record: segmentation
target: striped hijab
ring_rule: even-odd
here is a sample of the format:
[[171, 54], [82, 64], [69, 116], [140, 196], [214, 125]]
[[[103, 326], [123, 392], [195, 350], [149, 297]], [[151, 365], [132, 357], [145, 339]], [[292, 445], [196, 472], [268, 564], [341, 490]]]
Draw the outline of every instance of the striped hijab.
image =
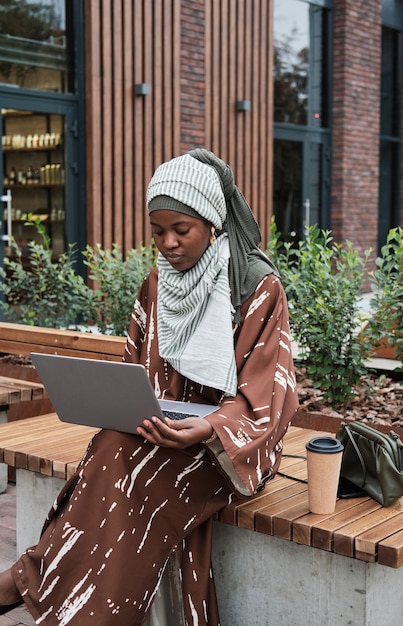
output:
[[229, 245], [227, 235], [223, 234], [214, 244], [210, 245], [197, 264], [186, 272], [177, 272], [160, 254], [157, 265], [159, 270], [157, 316], [158, 341], [160, 354], [178, 371], [193, 381], [221, 390], [228, 395], [235, 396], [237, 389], [237, 377], [234, 353], [232, 325], [232, 312], [228, 276]]
[[[159, 271], [157, 315], [158, 335], [160, 354], [178, 371], [192, 380], [221, 390], [234, 397], [237, 391], [237, 379], [234, 352], [232, 323], [239, 321], [241, 304], [251, 295], [263, 276], [276, 271], [268, 259], [258, 248], [260, 241], [260, 231], [249, 207], [234, 182], [231, 169], [211, 152], [200, 149], [162, 164], [156, 171], [147, 189], [147, 206], [150, 212], [161, 207], [193, 215], [212, 223], [219, 233], [216, 243], [210, 245], [196, 265], [186, 272], [178, 272], [160, 255], [157, 264]], [[166, 198], [175, 200], [172, 205]]]

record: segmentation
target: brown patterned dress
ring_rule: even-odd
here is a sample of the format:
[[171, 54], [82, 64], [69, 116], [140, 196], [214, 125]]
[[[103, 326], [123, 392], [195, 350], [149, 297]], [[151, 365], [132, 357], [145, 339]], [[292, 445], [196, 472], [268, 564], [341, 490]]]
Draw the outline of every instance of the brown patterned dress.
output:
[[246, 497], [256, 492], [275, 472], [280, 461], [283, 437], [297, 406], [297, 399], [290, 344], [287, 303], [280, 281], [273, 274], [263, 278], [253, 295], [242, 307], [241, 323], [234, 331], [239, 393], [235, 398], [222, 398], [219, 391], [194, 384], [180, 375], [159, 357], [156, 327], [157, 270], [153, 270], [141, 289], [132, 314], [124, 360], [144, 364], [159, 396], [168, 399], [220, 403], [220, 410], [208, 417], [219, 438], [209, 445], [198, 444], [181, 451], [155, 446], [138, 436], [103, 430], [94, 437], [75, 475], [69, 480], [48, 516], [38, 545], [27, 550], [13, 566], [14, 578], [29, 610], [39, 624], [50, 626], [134, 626], [142, 624], [151, 606], [169, 556], [176, 550], [179, 559], [185, 620], [188, 625], [219, 625], [219, 620], [211, 564], [212, 515], [235, 497]]

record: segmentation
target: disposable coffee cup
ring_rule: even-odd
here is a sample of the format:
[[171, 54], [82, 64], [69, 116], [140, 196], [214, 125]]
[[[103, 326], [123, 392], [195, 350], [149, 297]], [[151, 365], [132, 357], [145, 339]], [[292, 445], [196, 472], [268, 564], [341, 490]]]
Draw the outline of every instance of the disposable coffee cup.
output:
[[336, 504], [342, 457], [342, 453], [344, 448], [340, 441], [336, 438], [324, 436], [312, 438], [306, 445], [307, 455], [308, 489], [309, 508], [312, 513], [321, 514], [326, 514], [334, 512]]

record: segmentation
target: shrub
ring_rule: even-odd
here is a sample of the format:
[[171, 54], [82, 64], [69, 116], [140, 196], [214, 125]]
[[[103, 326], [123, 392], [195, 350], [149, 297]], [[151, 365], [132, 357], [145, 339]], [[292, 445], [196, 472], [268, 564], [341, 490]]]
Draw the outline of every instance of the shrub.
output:
[[44, 243], [28, 242], [28, 254], [29, 262], [28, 266], [24, 266], [22, 258], [22, 251], [13, 239], [11, 245], [14, 258], [4, 258], [4, 269], [0, 267], [0, 292], [4, 296], [0, 300], [0, 307], [7, 321], [57, 328], [65, 328], [74, 323], [82, 311], [82, 303], [81, 296], [84, 285], [83, 279], [74, 272], [74, 264], [76, 253], [74, 245], [70, 245], [67, 251], [55, 259], [50, 245], [50, 241], [39, 219], [32, 222]]
[[136, 294], [148, 271], [155, 261], [155, 250], [152, 245], [130, 250], [124, 260], [119, 247], [116, 243], [111, 250], [103, 250], [99, 244], [94, 247], [88, 246], [83, 252], [85, 265], [89, 268], [89, 278], [94, 281], [94, 288], [88, 287], [83, 278], [75, 273], [74, 266], [76, 255], [75, 245], [71, 244], [66, 252], [55, 258], [50, 245], [50, 239], [39, 219], [27, 222], [35, 227], [40, 237], [40, 242], [32, 241], [28, 243], [28, 264], [24, 264], [22, 251], [15, 241], [11, 242], [13, 258], [4, 258], [5, 269], [0, 269], [0, 292], [4, 296], [0, 301], [0, 307], [7, 321], [56, 328], [66, 328], [74, 326], [79, 322], [85, 326], [95, 325], [98, 331], [105, 334], [125, 335], [127, 330]]
[[94, 289], [86, 288], [82, 297], [87, 299], [85, 314], [86, 319], [97, 327], [100, 332], [105, 334], [126, 335], [135, 298], [139, 288], [150, 269], [155, 262], [155, 251], [152, 245], [146, 247], [140, 246], [136, 249], [130, 249], [124, 260], [119, 245], [113, 244], [112, 249], [103, 250], [99, 244], [94, 247], [87, 246], [84, 252], [85, 264], [89, 269], [89, 278], [95, 282]]
[[362, 259], [348, 241], [344, 246], [334, 242], [329, 231], [321, 230], [316, 226], [309, 227], [306, 231], [304, 240], [295, 247], [290, 243], [282, 242], [273, 221], [272, 226], [272, 235], [267, 251], [279, 269], [282, 281], [289, 300], [291, 330], [300, 350], [298, 358], [314, 382], [314, 386], [323, 390], [325, 398], [336, 405], [346, 405], [354, 396], [354, 388], [366, 371], [365, 362], [368, 352], [365, 346], [358, 337], [359, 303], [365, 267], [370, 251], [366, 252]]
[[368, 323], [363, 332], [363, 336], [372, 346], [376, 346], [385, 341], [395, 349], [396, 359], [403, 362], [403, 228], [399, 227], [390, 230], [385, 244], [381, 249], [381, 254], [376, 260], [376, 269], [370, 273], [372, 297], [370, 301], [370, 315]]

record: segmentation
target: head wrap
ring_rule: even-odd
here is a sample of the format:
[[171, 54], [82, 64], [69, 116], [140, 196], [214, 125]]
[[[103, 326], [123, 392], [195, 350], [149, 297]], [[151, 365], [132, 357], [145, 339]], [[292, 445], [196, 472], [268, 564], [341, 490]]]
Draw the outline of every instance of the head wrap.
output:
[[[175, 158], [159, 166], [155, 172], [148, 186], [146, 197], [148, 210], [155, 210], [155, 199], [159, 196], [167, 196], [193, 209], [203, 218], [214, 225], [220, 231], [226, 218], [227, 210], [224, 195], [218, 174], [214, 169], [187, 154]], [[183, 209], [179, 206], [179, 211], [183, 213]]]
[[[229, 281], [231, 293], [231, 301], [235, 311], [234, 319], [237, 323], [240, 318], [240, 308], [243, 302], [252, 295], [261, 279], [267, 274], [278, 273], [275, 267], [269, 259], [259, 248], [261, 237], [260, 229], [246, 200], [235, 183], [232, 171], [229, 165], [209, 151], [202, 149], [195, 149], [187, 154], [173, 159], [159, 166], [151, 180], [147, 190], [147, 206], [149, 210], [156, 210], [157, 196], [168, 196], [197, 212], [200, 216], [213, 224], [218, 231], [228, 232], [230, 253], [229, 270]], [[187, 212], [178, 204], [176, 209], [172, 205], [158, 208], [171, 208], [180, 212]]]
[[149, 214], [156, 210], [170, 210], [181, 213], [200, 220], [205, 220], [197, 211], [193, 209], [189, 206], [171, 197], [162, 195], [154, 197], [148, 204], [148, 208]]
[[[228, 234], [223, 233], [214, 244], [210, 245], [196, 264], [185, 272], [176, 271], [160, 253], [157, 263], [159, 272], [157, 310], [157, 329], [160, 355], [179, 372], [191, 380], [221, 390], [228, 395], [235, 396], [237, 392], [237, 374], [234, 354], [231, 298], [228, 274], [229, 260]], [[150, 213], [159, 209], [172, 210], [205, 220], [221, 231], [226, 217], [226, 204], [219, 177], [213, 168], [194, 159], [189, 155], [183, 155], [159, 166], [149, 184], [147, 191], [147, 206]]]
[[218, 237], [216, 243], [209, 246], [196, 264], [185, 272], [178, 272], [160, 253], [157, 263], [159, 271], [157, 313], [157, 326], [160, 355], [179, 372], [193, 381], [219, 389], [228, 395], [235, 396], [237, 392], [237, 374], [234, 354], [232, 322], [240, 322], [240, 309], [242, 304], [255, 290], [261, 279], [266, 275], [276, 271], [267, 257], [258, 248], [261, 239], [259, 228], [245, 199], [235, 184], [231, 168], [223, 161], [207, 150], [198, 149], [164, 163], [157, 168], [148, 186], [146, 197], [149, 212], [160, 209], [171, 210], [204, 219], [216, 227]]
[[278, 275], [278, 271], [270, 260], [259, 248], [261, 241], [261, 235], [260, 230], [251, 210], [243, 195], [235, 183], [232, 171], [228, 164], [210, 152], [204, 149], [195, 149], [190, 152], [191, 157], [200, 162], [211, 166], [217, 174], [221, 184], [227, 208], [227, 218], [223, 228], [228, 232], [230, 252], [229, 271], [229, 280], [231, 291], [231, 299], [235, 312], [235, 321], [239, 321], [241, 304], [250, 297], [264, 276], [273, 273]]

